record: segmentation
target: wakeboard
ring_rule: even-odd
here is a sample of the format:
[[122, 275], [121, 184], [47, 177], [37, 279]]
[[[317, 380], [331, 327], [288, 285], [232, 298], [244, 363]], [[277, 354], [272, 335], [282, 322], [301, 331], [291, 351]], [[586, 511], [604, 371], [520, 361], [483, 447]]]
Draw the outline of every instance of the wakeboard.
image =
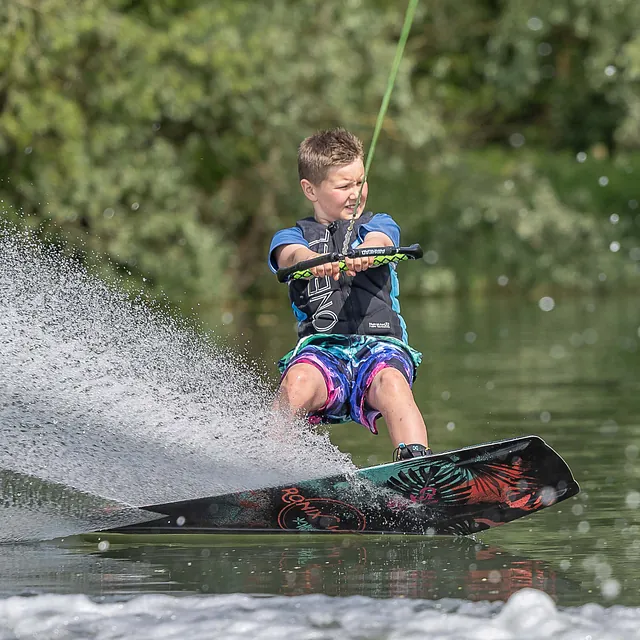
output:
[[529, 436], [479, 445], [443, 453], [361, 469], [350, 473], [273, 487], [170, 503], [145, 506], [144, 510], [159, 513], [159, 519], [109, 530], [113, 533], [138, 534], [300, 532], [345, 533], [349, 532], [436, 535], [469, 535], [521, 518], [574, 496], [579, 492], [579, 487], [563, 459], [538, 436]]

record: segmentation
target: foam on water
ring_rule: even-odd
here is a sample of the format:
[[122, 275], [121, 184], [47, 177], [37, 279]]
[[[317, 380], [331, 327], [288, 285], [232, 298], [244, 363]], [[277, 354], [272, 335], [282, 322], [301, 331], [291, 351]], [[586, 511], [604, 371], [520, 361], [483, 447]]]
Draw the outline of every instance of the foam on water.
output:
[[531, 589], [523, 589], [512, 596], [506, 604], [475, 603], [459, 600], [381, 600], [365, 597], [332, 598], [321, 595], [286, 597], [255, 597], [239, 594], [201, 597], [179, 597], [156, 595], [139, 596], [125, 602], [95, 602], [84, 596], [44, 595], [32, 597], [13, 597], [0, 601], [0, 640], [31, 637], [73, 640], [90, 637], [111, 640], [134, 638], [138, 640], [173, 639], [208, 640], [212, 638], [264, 640], [295, 638], [299, 640], [423, 640], [428, 637], [446, 640], [534, 640], [548, 638], [559, 640], [621, 640], [636, 638], [640, 617], [640, 609], [617, 606], [608, 608], [593, 604], [571, 609], [558, 609], [548, 594]]
[[224, 493], [322, 476], [353, 468], [349, 460], [326, 439], [300, 422], [293, 423], [273, 415], [269, 407], [274, 393], [270, 385], [229, 350], [215, 344], [214, 338], [188, 328], [184, 322], [142, 303], [136, 303], [29, 234], [0, 221], [0, 467], [32, 475], [136, 506]]

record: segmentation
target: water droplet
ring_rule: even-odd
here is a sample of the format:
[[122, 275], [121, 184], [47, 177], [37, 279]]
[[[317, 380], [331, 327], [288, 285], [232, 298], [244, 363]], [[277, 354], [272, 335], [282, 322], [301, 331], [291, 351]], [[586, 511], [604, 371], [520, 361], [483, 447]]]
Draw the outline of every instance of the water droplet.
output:
[[587, 521], [583, 521], [581, 522], [580, 522], [577, 528], [578, 532], [584, 534], [588, 533], [590, 529], [590, 523]]
[[540, 421], [544, 423], [549, 423], [551, 420], [551, 416], [550, 412], [546, 411], [542, 411], [540, 415]]
[[183, 526], [186, 522], [186, 518], [183, 516], [179, 516], [176, 520], [176, 524], [179, 526]]
[[553, 49], [550, 43], [546, 42], [541, 42], [538, 46], [537, 50], [539, 55], [542, 56], [547, 56], [551, 54], [553, 50]]
[[465, 339], [468, 343], [472, 344], [476, 341], [477, 337], [477, 335], [473, 332], [467, 332], [465, 335]]
[[441, 395], [442, 400], [447, 401], [449, 400], [451, 396], [450, 392], [445, 390], [445, 391], [442, 392]]
[[488, 574], [487, 578], [489, 582], [493, 584], [497, 584], [501, 582], [502, 578], [501, 574], [499, 571], [495, 570], [491, 570]]
[[619, 427], [615, 420], [609, 419], [604, 422], [601, 426], [599, 430], [601, 434], [609, 436], [613, 435], [617, 433], [619, 429]]
[[587, 153], [583, 152], [585, 151], [580, 151], [582, 152], [577, 153], [576, 158], [579, 163], [584, 163], [587, 159]]
[[617, 71], [617, 68], [613, 65], [609, 65], [604, 69], [605, 74], [609, 77], [611, 77], [615, 75]]
[[103, 552], [108, 550], [110, 546], [110, 545], [109, 541], [105, 540], [101, 540], [98, 544], [98, 549]]
[[608, 185], [609, 184], [609, 180], [607, 176], [601, 176], [598, 180], [599, 185], [603, 187]]
[[640, 452], [640, 448], [637, 445], [633, 444], [629, 444], [625, 449], [625, 455], [628, 459], [632, 461], [635, 460]]
[[110, 219], [114, 217], [115, 212], [113, 208], [108, 208], [104, 210], [103, 215], [105, 218]]
[[578, 347], [582, 346], [583, 342], [583, 338], [581, 334], [573, 332], [569, 339], [570, 344], [574, 347]]
[[555, 306], [555, 302], [553, 298], [548, 296], [545, 296], [540, 299], [538, 304], [541, 310], [547, 312], [553, 310]]
[[606, 580], [602, 583], [601, 591], [603, 596], [608, 599], [613, 599], [617, 597], [621, 591], [621, 584], [616, 580], [611, 578]]
[[609, 219], [612, 224], [616, 224], [619, 222], [620, 218], [618, 214], [615, 213], [610, 215]]
[[509, 137], [509, 141], [512, 147], [519, 148], [524, 145], [525, 141], [525, 137], [520, 133], [514, 133]]
[[26, 155], [30, 155], [31, 154], [33, 150], [31, 146], [27, 146], [24, 151], [24, 152]]
[[509, 281], [509, 278], [505, 275], [500, 275], [497, 279], [499, 286], [503, 287], [507, 285]]
[[132, 202], [131, 209], [135, 211], [136, 211], [139, 209], [140, 205], [138, 202], [134, 202], [133, 204]]
[[630, 491], [627, 495], [625, 499], [626, 506], [631, 509], [637, 509], [640, 505], [640, 493], [636, 491]]
[[451, 422], [448, 422], [446, 426], [447, 430], [451, 432], [452, 431], [455, 429], [455, 423], [450, 421]]
[[613, 252], [617, 252], [619, 251], [621, 247], [620, 243], [616, 241], [612, 241], [609, 246], [610, 251]]
[[554, 345], [550, 348], [550, 356], [554, 359], [561, 359], [565, 357], [566, 353], [564, 346], [558, 344]]
[[527, 25], [528, 28], [533, 31], [538, 31], [542, 29], [544, 25], [543, 21], [538, 17], [537, 16], [533, 16], [528, 20]]
[[549, 506], [554, 504], [557, 499], [557, 493], [555, 488], [551, 486], [545, 486], [540, 493], [540, 498], [542, 502], [545, 506]]
[[425, 254], [423, 260], [429, 264], [433, 265], [437, 263], [439, 259], [439, 257], [438, 253], [434, 250], [428, 250]]
[[232, 323], [234, 318], [233, 313], [229, 312], [224, 312], [222, 315], [221, 319], [223, 324], [227, 325], [231, 323], [231, 321]]

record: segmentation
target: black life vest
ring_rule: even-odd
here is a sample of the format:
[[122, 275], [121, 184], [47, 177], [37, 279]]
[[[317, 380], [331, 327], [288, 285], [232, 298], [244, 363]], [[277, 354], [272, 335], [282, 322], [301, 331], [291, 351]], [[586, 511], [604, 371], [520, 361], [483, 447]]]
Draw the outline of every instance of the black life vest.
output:
[[[399, 313], [399, 304], [397, 300], [398, 284], [394, 265], [387, 265], [360, 272], [353, 278], [342, 273], [338, 282], [328, 276], [303, 280], [289, 281], [289, 295], [294, 312], [298, 320], [298, 337], [302, 338], [315, 334], [351, 334], [391, 336], [407, 342], [405, 323]], [[297, 221], [296, 226], [300, 229], [310, 248], [319, 253], [341, 252], [350, 220], [339, 220], [325, 226], [310, 217]], [[374, 213], [366, 212], [356, 220], [351, 238], [357, 238], [359, 227], [371, 220]]]

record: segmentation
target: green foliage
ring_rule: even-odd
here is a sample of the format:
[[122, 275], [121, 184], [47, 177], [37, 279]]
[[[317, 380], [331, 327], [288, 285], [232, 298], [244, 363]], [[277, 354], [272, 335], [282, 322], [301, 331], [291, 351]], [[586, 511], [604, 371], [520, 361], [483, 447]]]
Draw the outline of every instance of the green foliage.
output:
[[[465, 155], [463, 159], [409, 177], [408, 182], [424, 184], [422, 204], [407, 202], [407, 206], [423, 215], [399, 214], [405, 234], [421, 238], [428, 268], [404, 275], [405, 290], [442, 294], [463, 291], [483, 291], [536, 292], [545, 287], [572, 291], [599, 291], [615, 286], [636, 287], [640, 278], [639, 217], [635, 215], [636, 201], [627, 199], [632, 187], [631, 180], [624, 184], [616, 178], [628, 176], [627, 167], [616, 171], [611, 163], [600, 163], [595, 168], [580, 164], [568, 155], [516, 153], [495, 148]], [[601, 186], [596, 177], [589, 188], [591, 175], [607, 173], [615, 187]], [[397, 202], [404, 200], [401, 192], [392, 192], [392, 199]], [[585, 176], [575, 165], [588, 171]]]
[[[104, 269], [116, 268], [152, 293], [163, 289], [172, 300], [212, 302], [237, 296], [282, 294], [264, 264], [270, 234], [308, 212], [297, 186], [295, 157], [298, 141], [317, 128], [343, 125], [369, 142], [402, 25], [405, 3], [355, 0], [273, 0], [267, 3], [238, 0], [9, 0], [0, 5], [0, 195], [6, 208], [25, 211], [28, 224], [39, 223], [70, 243], [71, 250], [105, 255]], [[502, 3], [486, 0], [451, 3], [423, 0], [414, 24], [373, 165], [370, 206], [398, 215], [408, 241], [420, 241], [439, 256], [426, 270], [407, 269], [407, 291], [424, 292], [491, 288], [501, 274], [509, 276], [509, 289], [527, 290], [547, 282], [572, 289], [630, 282], [636, 272], [628, 253], [637, 245], [638, 227], [627, 214], [615, 228], [608, 217], [633, 201], [632, 186], [633, 151], [640, 143], [640, 35], [640, 5], [632, 0], [526, 0]], [[611, 178], [607, 188], [599, 187], [594, 150]], [[580, 165], [574, 158], [578, 151], [588, 152], [589, 161]], [[609, 250], [616, 240], [624, 250]]]

